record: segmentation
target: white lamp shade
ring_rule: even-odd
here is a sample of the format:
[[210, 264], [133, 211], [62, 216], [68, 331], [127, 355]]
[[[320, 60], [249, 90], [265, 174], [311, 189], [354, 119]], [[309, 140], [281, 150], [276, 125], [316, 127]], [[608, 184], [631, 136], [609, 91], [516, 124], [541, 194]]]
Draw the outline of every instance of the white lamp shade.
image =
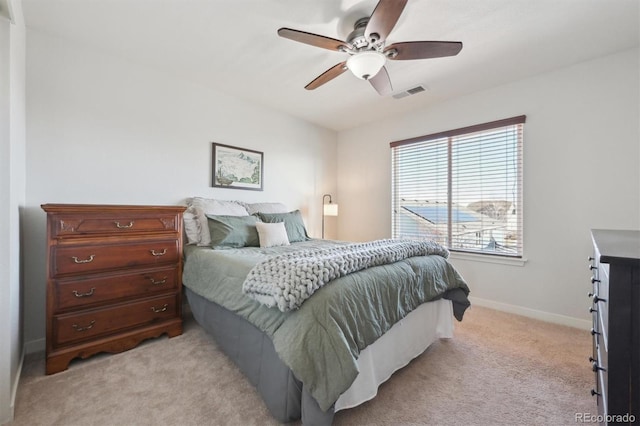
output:
[[324, 204], [324, 209], [323, 214], [324, 212], [324, 216], [338, 216], [338, 205], [333, 203], [329, 203], [331, 204]]
[[376, 51], [366, 51], [355, 54], [347, 60], [347, 66], [356, 77], [365, 80], [372, 78], [377, 74], [385, 63], [386, 57], [382, 54]]

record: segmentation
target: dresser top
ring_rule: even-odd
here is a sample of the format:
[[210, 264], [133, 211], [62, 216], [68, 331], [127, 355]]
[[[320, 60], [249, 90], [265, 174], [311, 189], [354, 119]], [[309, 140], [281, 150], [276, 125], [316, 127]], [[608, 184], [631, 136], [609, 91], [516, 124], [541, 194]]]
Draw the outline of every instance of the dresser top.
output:
[[593, 240], [600, 254], [599, 262], [608, 263], [631, 263], [635, 264], [640, 263], [640, 231], [636, 230], [609, 230], [595, 229], [591, 231]]
[[186, 206], [172, 205], [168, 205], [160, 206], [156, 205], [152, 206], [148, 205], [111, 205], [89, 204], [42, 204], [40, 208], [49, 213], [64, 213], [91, 212], [95, 213], [110, 212], [117, 212], [128, 211], [132, 212], [139, 211], [147, 211], [182, 212], [187, 208]]

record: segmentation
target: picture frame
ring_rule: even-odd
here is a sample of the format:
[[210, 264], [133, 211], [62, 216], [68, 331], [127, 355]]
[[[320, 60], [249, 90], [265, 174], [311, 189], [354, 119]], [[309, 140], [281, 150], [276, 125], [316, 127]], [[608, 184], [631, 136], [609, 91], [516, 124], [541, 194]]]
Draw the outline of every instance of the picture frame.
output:
[[212, 186], [222, 188], [252, 190], [263, 191], [263, 152], [212, 142]]

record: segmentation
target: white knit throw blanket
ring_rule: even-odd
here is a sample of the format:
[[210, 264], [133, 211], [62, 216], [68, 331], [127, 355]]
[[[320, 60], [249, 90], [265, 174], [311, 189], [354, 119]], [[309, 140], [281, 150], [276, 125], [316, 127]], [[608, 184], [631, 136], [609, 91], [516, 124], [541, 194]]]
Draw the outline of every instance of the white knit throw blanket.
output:
[[324, 249], [315, 249], [277, 255], [255, 265], [249, 273], [243, 284], [243, 293], [270, 307], [276, 306], [283, 312], [296, 309], [317, 290], [332, 280], [370, 267], [393, 263], [413, 256], [438, 255], [447, 258], [449, 254], [448, 249], [433, 241], [396, 240], [389, 239], [362, 243], [352, 244]]

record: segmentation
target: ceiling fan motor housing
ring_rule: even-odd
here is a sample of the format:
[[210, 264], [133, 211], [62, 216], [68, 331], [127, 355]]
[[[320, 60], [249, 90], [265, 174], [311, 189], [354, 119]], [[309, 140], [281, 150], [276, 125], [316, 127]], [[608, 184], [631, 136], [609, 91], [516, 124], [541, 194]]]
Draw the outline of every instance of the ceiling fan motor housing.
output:
[[348, 36], [346, 40], [348, 44], [352, 45], [355, 50], [367, 48], [375, 49], [378, 46], [374, 46], [379, 38], [377, 34], [373, 33], [369, 41], [365, 35], [366, 27], [370, 19], [369, 17], [364, 17], [359, 19], [358, 19], [354, 25], [354, 29]]

